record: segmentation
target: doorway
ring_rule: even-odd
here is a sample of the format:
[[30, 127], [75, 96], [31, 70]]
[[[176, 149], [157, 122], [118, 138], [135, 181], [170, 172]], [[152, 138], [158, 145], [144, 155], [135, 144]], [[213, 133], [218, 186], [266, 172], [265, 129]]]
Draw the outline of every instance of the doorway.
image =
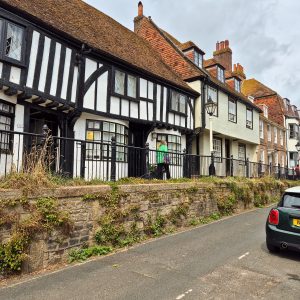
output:
[[147, 177], [146, 156], [145, 146], [147, 138], [153, 127], [152, 125], [142, 124], [138, 123], [130, 122], [129, 127], [129, 138], [128, 161], [128, 177]]

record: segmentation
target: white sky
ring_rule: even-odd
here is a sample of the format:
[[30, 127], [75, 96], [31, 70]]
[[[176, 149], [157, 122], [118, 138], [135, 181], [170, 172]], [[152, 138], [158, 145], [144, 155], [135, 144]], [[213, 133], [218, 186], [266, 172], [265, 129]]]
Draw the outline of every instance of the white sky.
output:
[[[144, 0], [144, 16], [151, 16], [153, 21], [160, 27], [167, 31], [181, 42], [192, 40], [206, 53], [205, 59], [211, 58], [216, 42], [227, 39], [230, 41], [230, 46], [233, 51], [233, 63], [239, 63], [244, 66], [247, 78], [255, 78], [279, 93], [283, 97], [289, 98], [291, 102], [300, 108], [300, 0], [294, 0], [160, 0]], [[133, 19], [137, 14], [137, 8], [138, 0], [84, 0], [113, 18], [133, 31]]]

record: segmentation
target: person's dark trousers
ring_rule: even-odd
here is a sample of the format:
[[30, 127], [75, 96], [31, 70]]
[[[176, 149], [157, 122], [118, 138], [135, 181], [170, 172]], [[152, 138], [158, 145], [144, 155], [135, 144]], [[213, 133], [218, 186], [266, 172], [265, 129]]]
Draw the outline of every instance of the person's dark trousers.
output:
[[164, 179], [164, 175], [163, 173], [164, 169], [166, 171], [167, 179], [170, 179], [171, 178], [169, 166], [168, 164], [163, 163], [161, 164], [157, 164], [157, 171], [158, 179]]
[[164, 163], [161, 163], [157, 165], [158, 180], [159, 179], [161, 179], [162, 181], [163, 177], [163, 170], [167, 171], [166, 172], [166, 175], [167, 179], [170, 179], [170, 176], [169, 165]]

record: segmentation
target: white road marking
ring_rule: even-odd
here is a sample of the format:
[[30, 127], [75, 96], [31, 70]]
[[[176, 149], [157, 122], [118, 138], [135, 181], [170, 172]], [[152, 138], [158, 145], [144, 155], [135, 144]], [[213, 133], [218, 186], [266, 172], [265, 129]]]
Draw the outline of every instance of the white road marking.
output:
[[189, 290], [184, 293], [186, 294], [182, 294], [178, 296], [177, 296], [176, 300], [179, 300], [185, 297], [185, 295], [186, 295], [192, 292], [192, 289], [189, 289]]
[[249, 252], [248, 252], [244, 254], [238, 258], [240, 260], [247, 256], [248, 254], [249, 256]]

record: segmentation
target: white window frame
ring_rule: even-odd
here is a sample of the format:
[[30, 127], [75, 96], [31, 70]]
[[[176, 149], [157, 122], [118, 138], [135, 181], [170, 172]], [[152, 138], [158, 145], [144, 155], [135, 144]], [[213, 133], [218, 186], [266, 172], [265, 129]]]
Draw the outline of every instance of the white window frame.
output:
[[260, 134], [260, 138], [263, 139], [264, 139], [264, 124], [263, 120], [260, 120], [260, 128], [259, 126]]
[[[251, 129], [253, 129], [253, 109], [252, 109], [248, 107], [246, 109], [246, 128]], [[248, 112], [251, 112], [251, 121], [248, 117], [248, 115], [249, 117]]]
[[218, 80], [222, 82], [223, 84], [225, 81], [225, 73], [224, 69], [219, 66], [217, 66], [217, 76]]
[[241, 92], [241, 81], [235, 78], [234, 79], [235, 89], [237, 92]]
[[213, 153], [214, 151], [215, 162], [219, 162], [218, 163], [222, 162], [222, 139], [218, 138], [213, 138]]
[[270, 124], [267, 124], [267, 132], [268, 142], [271, 142], [272, 140], [272, 136], [271, 131], [272, 133], [272, 128]]
[[278, 142], [278, 136], [277, 131], [277, 127], [274, 126], [274, 143], [277, 144]]

